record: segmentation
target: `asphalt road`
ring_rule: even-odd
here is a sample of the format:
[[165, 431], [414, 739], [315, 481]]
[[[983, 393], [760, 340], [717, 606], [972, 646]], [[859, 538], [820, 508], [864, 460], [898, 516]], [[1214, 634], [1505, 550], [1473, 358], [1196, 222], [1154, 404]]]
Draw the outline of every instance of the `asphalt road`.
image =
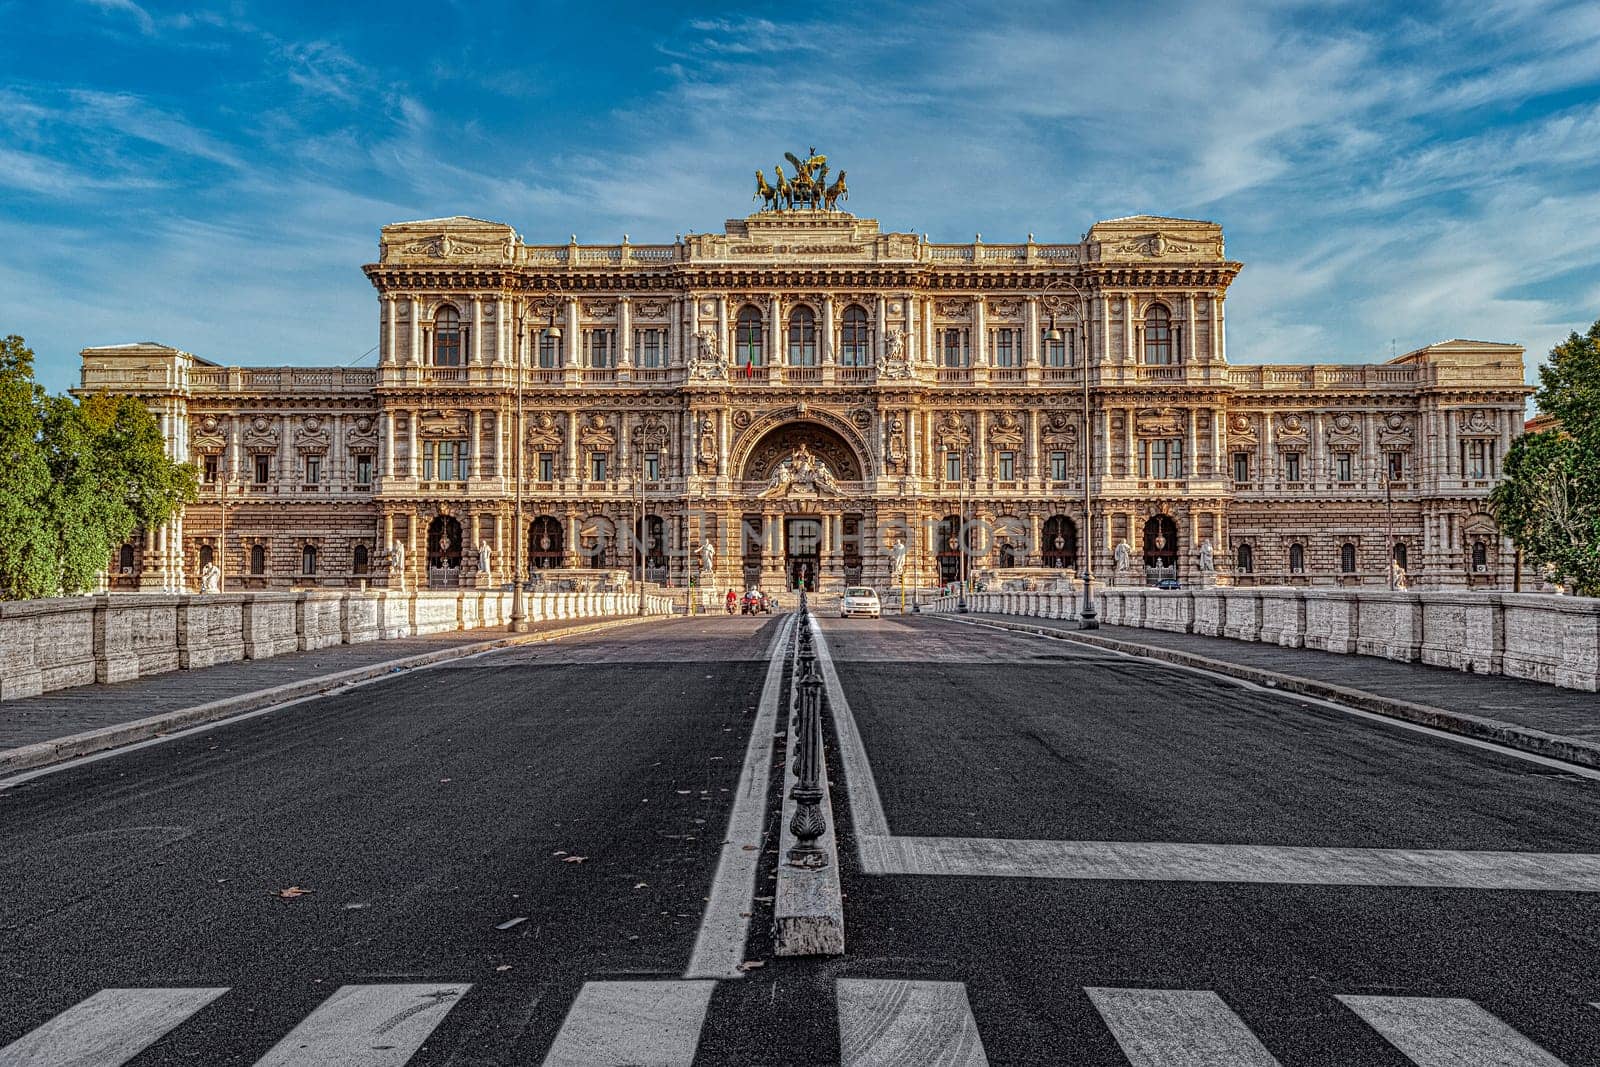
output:
[[[471, 983], [410, 1064], [541, 1063], [585, 983], [677, 982], [690, 958], [759, 700], [777, 619], [712, 618], [505, 652], [376, 684], [0, 790], [0, 1046], [107, 987], [230, 987], [131, 1064], [252, 1064], [344, 983]], [[696, 1065], [840, 1063], [839, 992], [857, 982], [936, 982], [963, 991], [989, 1063], [1204, 1066], [1269, 1062], [1224, 1056], [1135, 1060], [1137, 1043], [1115, 1037], [1088, 989], [1212, 991], [1280, 1064], [1397, 1067], [1413, 1063], [1338, 997], [1465, 998], [1569, 1065], [1600, 1065], [1600, 893], [1188, 881], [863, 874], [848, 804], [836, 794], [849, 953], [840, 960], [773, 959], [765, 930], [775, 851], [764, 848], [746, 954], [761, 966], [710, 991]], [[822, 622], [893, 835], [1021, 840], [1600, 853], [1600, 781], [1242, 686], [1059, 642], [923, 618]], [[1484, 1044], [1461, 1065], [1541, 1064]], [[828, 764], [837, 791], [847, 775], [834, 734]], [[273, 894], [292, 885], [313, 891], [287, 901]]]

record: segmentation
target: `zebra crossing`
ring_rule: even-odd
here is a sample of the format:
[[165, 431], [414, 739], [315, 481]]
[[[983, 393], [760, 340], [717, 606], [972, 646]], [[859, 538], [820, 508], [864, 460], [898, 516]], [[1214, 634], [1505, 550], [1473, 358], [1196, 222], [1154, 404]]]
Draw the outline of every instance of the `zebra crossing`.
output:
[[[602, 1067], [609, 1064], [690, 1067], [717, 983], [712, 980], [586, 982], [573, 1002], [543, 1063], [547, 1067]], [[885, 1067], [916, 1064], [931, 1067], [980, 1067], [989, 1061], [962, 982], [840, 978], [835, 983], [841, 1067]], [[257, 1067], [404, 1067], [473, 986], [464, 983], [342, 985], [257, 1062]], [[1090, 987], [1083, 990], [1131, 1067], [1275, 1067], [1279, 1061], [1217, 993], [1205, 990]], [[0, 1067], [120, 1067], [226, 995], [227, 987], [102, 989], [0, 1050]], [[1340, 995], [1335, 999], [1418, 1067], [1562, 1067], [1562, 1062], [1471, 1000], [1435, 997]]]

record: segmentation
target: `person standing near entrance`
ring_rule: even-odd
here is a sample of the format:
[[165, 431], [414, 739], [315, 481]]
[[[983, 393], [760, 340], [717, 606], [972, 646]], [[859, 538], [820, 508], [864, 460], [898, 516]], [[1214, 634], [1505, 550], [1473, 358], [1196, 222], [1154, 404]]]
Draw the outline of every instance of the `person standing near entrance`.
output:
[[725, 600], [727, 613], [732, 614], [736, 611], [738, 599], [736, 592], [730, 588], [727, 593]]

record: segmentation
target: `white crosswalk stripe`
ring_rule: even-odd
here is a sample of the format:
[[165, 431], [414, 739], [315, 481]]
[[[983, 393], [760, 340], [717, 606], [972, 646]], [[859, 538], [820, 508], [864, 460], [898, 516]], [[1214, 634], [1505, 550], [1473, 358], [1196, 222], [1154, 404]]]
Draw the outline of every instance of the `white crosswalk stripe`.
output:
[[0, 1050], [0, 1064], [4, 1067], [120, 1067], [228, 990], [224, 988], [170, 988], [102, 989]]
[[586, 983], [573, 1003], [544, 1062], [544, 1067], [607, 1067], [611, 1065], [637, 1065], [641, 1067], [688, 1067], [694, 1060], [704, 1020], [716, 982], [711, 980], [681, 980], [677, 981], [623, 981]]
[[1209, 991], [1111, 988], [1089, 988], [1085, 990], [1133, 1067], [1278, 1067], [1278, 1062], [1216, 993]]
[[1562, 1062], [1468, 999], [1342, 995], [1337, 998], [1419, 1067], [1562, 1067]]
[[836, 985], [842, 1067], [986, 1067], [988, 1062], [962, 982], [839, 979]]
[[342, 1067], [403, 1067], [463, 995], [471, 988], [471, 984], [383, 984], [343, 986], [327, 999], [258, 1062], [257, 1067], [308, 1067], [312, 1065], [338, 1065]]

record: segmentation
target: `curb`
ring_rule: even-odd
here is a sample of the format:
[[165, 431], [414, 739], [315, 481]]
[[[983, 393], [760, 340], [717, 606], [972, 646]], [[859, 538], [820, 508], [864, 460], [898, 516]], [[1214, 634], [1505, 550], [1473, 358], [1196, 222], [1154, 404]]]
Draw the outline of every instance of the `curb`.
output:
[[[1600, 769], [1600, 744], [1498, 720], [1393, 698], [1353, 688], [1167, 648], [1051, 628], [984, 618], [973, 621], [946, 619], [967, 625], [983, 625], [1032, 635], [1076, 642], [1148, 659], [1155, 659], [1233, 677], [1285, 692], [1330, 700], [1370, 713], [1589, 768]], [[931, 617], [947, 619], [944, 613], [933, 613]]]
[[785, 861], [788, 851], [798, 843], [791, 826], [798, 805], [791, 792], [797, 783], [796, 771], [797, 761], [787, 751], [799, 736], [798, 626], [816, 626], [813, 616], [802, 616], [796, 628], [796, 647], [790, 658], [794, 666], [789, 695], [790, 700], [786, 725], [786, 756], [780, 808], [779, 849], [773, 925], [774, 956], [839, 956], [845, 953], [845, 932], [837, 833], [826, 761], [819, 752], [818, 781], [822, 794], [819, 804], [826, 828], [815, 844], [827, 854], [827, 865], [813, 869], [797, 868]]
[[545, 642], [650, 621], [671, 621], [675, 616], [651, 615], [616, 619], [558, 629], [481, 641], [371, 664], [249, 692], [114, 725], [0, 751], [0, 775], [31, 770], [145, 740], [186, 727], [214, 722], [247, 712], [329, 692], [354, 683], [370, 680], [393, 672], [418, 669], [498, 649]]

